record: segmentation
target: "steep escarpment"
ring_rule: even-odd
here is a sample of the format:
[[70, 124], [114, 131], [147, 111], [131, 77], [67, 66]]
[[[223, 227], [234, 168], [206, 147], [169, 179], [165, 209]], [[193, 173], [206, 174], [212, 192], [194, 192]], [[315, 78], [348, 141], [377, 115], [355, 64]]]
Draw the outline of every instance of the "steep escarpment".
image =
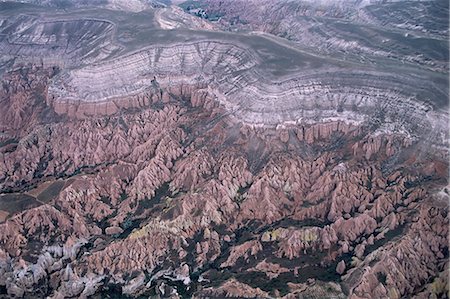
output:
[[[355, 62], [345, 62], [346, 57], [336, 56], [342, 60], [310, 54], [273, 36], [266, 35], [230, 34], [194, 31], [149, 29], [136, 21], [118, 22], [126, 17], [120, 13], [111, 15], [115, 22], [93, 17], [98, 11], [87, 10], [88, 18], [50, 16], [40, 19], [28, 13], [8, 17], [6, 9], [1, 26], [3, 38], [0, 44], [7, 65], [14, 65], [14, 61], [27, 61], [47, 66], [58, 65], [64, 69], [50, 81], [48, 102], [58, 113], [79, 117], [101, 114], [111, 114], [125, 108], [146, 106], [160, 99], [168, 102], [188, 89], [202, 97], [206, 96], [220, 104], [238, 120], [255, 125], [275, 125], [294, 122], [303, 123], [337, 120], [360, 123], [369, 121], [384, 130], [391, 130], [416, 136], [433, 135], [433, 143], [444, 144], [446, 136], [446, 118], [443, 112], [447, 108], [448, 84], [445, 76], [435, 72], [415, 69], [396, 62], [390, 66], [385, 59]], [[297, 3], [276, 4], [303, 17], [309, 13], [320, 14], [312, 3]], [[342, 37], [343, 33], [329, 33], [330, 29], [346, 31], [347, 23], [338, 25], [324, 22], [326, 36]], [[174, 9], [156, 10], [155, 15], [172, 16]], [[308, 46], [319, 50], [322, 38], [311, 37], [312, 41], [319, 43]], [[154, 17], [151, 12], [137, 15], [136, 19]], [[233, 11], [240, 1], [233, 1], [228, 9]], [[133, 33], [133, 28], [140, 28], [143, 32], [140, 36]], [[346, 10], [349, 3], [343, 2], [336, 6]], [[155, 42], [151, 47], [145, 43], [146, 38]], [[190, 41], [178, 42], [182, 36]], [[346, 12], [338, 18], [349, 18]], [[272, 18], [279, 19], [282, 15], [275, 14]], [[296, 33], [301, 32], [300, 28], [293, 28]], [[324, 13], [330, 11], [324, 5]], [[331, 43], [333, 50], [338, 46]], [[446, 52], [436, 48], [438, 53]], [[327, 38], [328, 45], [333, 39]], [[252, 8], [256, 3], [248, 3]], [[305, 6], [305, 11], [299, 8]]]
[[[255, 28], [255, 19], [268, 18], [263, 31], [279, 34], [272, 27], [283, 14], [277, 31], [290, 16], [326, 23], [321, 34], [336, 34], [328, 52], [321, 48], [313, 53], [273, 35], [196, 30], [210, 28], [202, 10], [195, 10], [205, 20], [194, 20], [175, 8], [128, 13], [97, 8], [61, 11], [19, 4], [22, 14], [11, 4], [1, 11], [0, 62], [0, 146], [0, 297], [29, 298], [137, 298], [141, 297], [186, 298], [445, 298], [448, 293], [448, 148], [448, 82], [441, 69], [370, 55], [355, 61], [355, 47], [343, 55], [322, 56], [336, 51], [334, 41], [342, 37], [342, 20], [369, 20], [371, 26], [387, 30], [380, 15], [354, 14], [371, 9], [367, 2], [340, 1], [317, 8], [317, 2], [276, 2], [280, 15], [272, 10], [262, 13], [272, 1], [229, 1], [224, 18], [212, 27]], [[127, 7], [140, 10], [141, 1], [108, 1], [114, 8]], [[248, 25], [231, 16], [244, 13], [254, 7], [259, 8], [248, 14]], [[439, 31], [423, 32], [429, 37], [443, 33]], [[313, 36], [315, 42], [309, 45], [322, 45], [322, 39]]]
[[444, 81], [438, 77], [432, 79], [423, 75], [401, 75], [378, 70], [340, 68], [323, 65], [315, 68], [308, 66], [293, 75], [282, 77], [275, 81], [265, 75], [265, 60], [256, 52], [241, 46], [215, 41], [206, 41], [190, 44], [178, 44], [162, 47], [152, 47], [123, 57], [64, 73], [55, 78], [48, 89], [53, 98], [52, 103], [58, 112], [80, 116], [99, 113], [114, 113], [121, 107], [145, 105], [160, 98], [167, 102], [181, 93], [183, 89], [202, 90], [240, 121], [252, 124], [272, 125], [337, 120], [360, 123], [368, 121], [383, 130], [392, 130], [416, 136], [422, 136], [434, 132], [435, 143], [441, 144], [445, 142], [446, 120], [442, 112], [447, 96], [447, 91], [430, 84], [426, 80], [435, 80], [436, 84], [443, 85]]
[[255, 58], [251, 57], [251, 53], [234, 45], [220, 42], [205, 41], [200, 43], [171, 45], [166, 47], [157, 46], [110, 61], [73, 71], [63, 75], [52, 85], [50, 91], [59, 101], [100, 102], [117, 98], [122, 98], [132, 95], [142, 93], [147, 89], [152, 89], [157, 92], [160, 84], [167, 86], [178, 86], [182, 84], [208, 83], [214, 77], [223, 80], [233, 80], [235, 75], [250, 69], [255, 65]]
[[[128, 108], [112, 114], [40, 122], [31, 130], [19, 134], [15, 146], [1, 152], [1, 189], [17, 196], [28, 194], [27, 200], [36, 200], [38, 205], [25, 210], [9, 207], [8, 214], [0, 225], [1, 280], [8, 296], [52, 296], [104, 297], [112, 292], [130, 296], [171, 294], [175, 297], [290, 297], [297, 295], [330, 297], [407, 296], [418, 292], [431, 281], [441, 279], [448, 257], [447, 191], [439, 192], [447, 183], [448, 164], [445, 151], [428, 151], [421, 154], [421, 143], [404, 134], [372, 133], [370, 123], [352, 124], [340, 120], [305, 124], [290, 124], [276, 128], [250, 126], [236, 121], [210, 96], [198, 94], [202, 90], [185, 88], [180, 94], [170, 93], [170, 102], [158, 97], [139, 108]], [[31, 76], [44, 71], [35, 68], [27, 72], [10, 74], [10, 78]], [[430, 287], [425, 290], [438, 296], [446, 291], [445, 286], [441, 288]], [[45, 118], [45, 114], [37, 112], [36, 119]]]

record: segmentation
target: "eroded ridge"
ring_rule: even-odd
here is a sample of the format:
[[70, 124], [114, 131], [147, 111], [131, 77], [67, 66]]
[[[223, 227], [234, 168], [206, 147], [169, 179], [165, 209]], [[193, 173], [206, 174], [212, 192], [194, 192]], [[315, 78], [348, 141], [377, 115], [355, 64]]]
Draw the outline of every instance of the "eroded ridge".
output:
[[[222, 0], [203, 1], [229, 14], [205, 32], [211, 23], [197, 7], [189, 10], [196, 16], [171, 8], [140, 11], [140, 1], [100, 1], [102, 5], [137, 10], [133, 13], [93, 8], [52, 13], [40, 11], [45, 18], [37, 18], [38, 8], [21, 4], [0, 4], [0, 16], [11, 15], [1, 22], [0, 59], [0, 265], [0, 297], [17, 298], [221, 298], [446, 298], [448, 294], [449, 162], [448, 141], [448, 83], [442, 71], [393, 59], [385, 60], [371, 54], [377, 40], [363, 38], [369, 47], [364, 52], [333, 37], [328, 47], [312, 35], [305, 35], [299, 30], [305, 22], [318, 34], [348, 36], [347, 20], [358, 7], [367, 7], [369, 1], [343, 0], [336, 6], [316, 6], [317, 1], [225, 1], [231, 4], [222, 10]], [[402, 27], [408, 8], [394, 18], [373, 12], [371, 22], [358, 36], [364, 36], [380, 23], [421, 32], [412, 23], [421, 23], [429, 36], [442, 36], [441, 24], [433, 30], [421, 16]], [[281, 39], [291, 12], [298, 21], [291, 29], [325, 47], [309, 54], [298, 41], [288, 42], [289, 34]], [[222, 27], [257, 28], [275, 34], [219, 32]], [[349, 51], [339, 56], [320, 56], [324, 48], [335, 54], [347, 46]], [[264, 10], [274, 2], [279, 4], [262, 16], [254, 7]], [[247, 14], [247, 24], [233, 15]], [[97, 23], [97, 16], [111, 21]], [[10, 13], [19, 10], [30, 15]], [[388, 11], [397, 4], [386, 4]]]
[[37, 62], [43, 61], [47, 65], [74, 65], [83, 62], [87, 63], [108, 57], [120, 48], [112, 42], [112, 37], [115, 26], [110, 22], [105, 20], [91, 19], [41, 19], [37, 17], [29, 15], [20, 15], [16, 17], [0, 20], [0, 50], [3, 55], [21, 57], [25, 60]]
[[[447, 92], [428, 82], [427, 78], [416, 75], [401, 75], [375, 70], [352, 70], [335, 67], [321, 66], [317, 68], [307, 67], [292, 75], [278, 77], [277, 82], [264, 74], [265, 61], [255, 52], [242, 46], [215, 41], [203, 41], [201, 42], [152, 47], [119, 58], [66, 72], [54, 79], [49, 89], [57, 106], [74, 105], [88, 106], [103, 105], [113, 102], [117, 105], [130, 105], [130, 103], [120, 104], [120, 99], [135, 97], [143, 101], [152, 102], [155, 95], [170, 97], [173, 90], [183, 85], [205, 90], [212, 96], [240, 121], [256, 125], [274, 125], [300, 122], [318, 122], [336, 120], [359, 123], [364, 122], [380, 123], [383, 130], [394, 130], [417, 136], [435, 132], [436, 143], [443, 144], [446, 140], [446, 119], [440, 108], [446, 105]], [[61, 107], [60, 111], [68, 111]]]
[[[404, 135], [387, 132], [374, 133], [369, 124], [352, 124], [340, 121], [282, 126], [275, 128], [250, 126], [231, 120], [212, 95], [197, 88], [172, 89], [170, 102], [161, 96], [149, 105], [105, 116], [100, 114], [82, 119], [59, 116], [45, 105], [47, 79], [55, 75], [52, 69], [24, 68], [7, 74], [8, 88], [2, 86], [1, 95], [9, 100], [4, 105], [14, 117], [2, 122], [2, 128], [11, 139], [2, 139], [0, 155], [1, 220], [0, 227], [0, 284], [8, 296], [103, 297], [116, 293], [133, 297], [172, 294], [174, 298], [197, 297], [253, 297], [264, 298], [302, 296], [345, 298], [386, 297], [441, 296], [447, 292], [445, 281], [448, 269], [448, 161], [448, 151], [423, 151], [421, 142]], [[32, 92], [40, 94], [33, 103], [29, 101]], [[16, 126], [22, 122], [30, 123], [30, 129]], [[34, 104], [33, 113], [21, 113]]]
[[210, 81], [227, 80], [234, 80], [237, 73], [248, 71], [255, 65], [255, 60], [249, 52], [231, 44], [211, 41], [189, 44], [178, 44], [167, 46], [154, 46], [114, 60], [79, 69], [69, 72], [58, 78], [50, 88], [50, 92], [62, 100], [86, 102], [102, 102], [112, 99], [121, 98], [141, 93], [148, 89], [162, 84], [166, 86], [178, 86], [182, 84], [206, 83]]

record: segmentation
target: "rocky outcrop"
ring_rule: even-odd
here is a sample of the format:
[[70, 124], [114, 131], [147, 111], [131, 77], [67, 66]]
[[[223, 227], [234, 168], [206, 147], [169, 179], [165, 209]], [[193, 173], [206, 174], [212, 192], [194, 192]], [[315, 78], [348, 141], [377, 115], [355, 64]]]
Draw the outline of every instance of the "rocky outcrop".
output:
[[[443, 54], [449, 50], [445, 44], [448, 28], [446, 20], [448, 13], [448, 8], [443, 1], [419, 2], [395, 1], [391, 2], [381, 1], [355, 1], [351, 0], [339, 1], [293, 1], [255, 0], [251, 1], [233, 0], [226, 4], [219, 0], [202, 1], [200, 13], [198, 8], [188, 5], [184, 6], [186, 11], [201, 18], [209, 19], [220, 15], [219, 21], [213, 23], [227, 30], [235, 30], [264, 32], [295, 43], [301, 49], [307, 48], [318, 53], [338, 56], [342, 55], [347, 59], [369, 63], [375, 59], [386, 59], [407, 62], [443, 72], [449, 71], [446, 62], [449, 57]], [[416, 43], [411, 43], [412, 39], [433, 45], [441, 50], [431, 50]], [[369, 42], [365, 37], [369, 35], [373, 37]], [[442, 12], [440, 13], [424, 13], [431, 12]]]
[[[2, 42], [5, 52], [17, 53], [25, 57], [31, 56], [26, 49], [30, 48], [34, 56], [57, 58], [68, 64], [83, 64], [62, 72], [51, 80], [47, 102], [58, 113], [80, 118], [96, 115], [111, 115], [124, 109], [147, 106], [160, 102], [166, 103], [181, 95], [191, 99], [193, 106], [199, 106], [198, 97], [207, 99], [207, 105], [219, 104], [239, 121], [257, 125], [340, 121], [357, 124], [368, 121], [382, 131], [395, 131], [417, 136], [428, 136], [430, 142], [442, 145], [447, 137], [446, 120], [441, 108], [446, 105], [448, 90], [446, 78], [432, 72], [397, 68], [393, 71], [373, 64], [367, 65], [355, 62], [350, 69], [337, 61], [310, 55], [303, 51], [299, 52], [273, 37], [253, 35], [235, 37], [218, 32], [214, 38], [200, 34], [188, 42], [178, 43], [176, 32], [163, 32], [171, 37], [164, 42], [150, 46], [129, 32], [124, 36], [121, 24], [96, 19], [68, 20], [49, 15], [45, 23], [27, 15], [9, 19], [6, 12], [2, 26], [6, 37]], [[331, 10], [329, 4], [318, 8], [312, 3], [277, 3], [278, 8], [287, 13], [286, 22], [298, 14], [304, 17], [309, 12], [323, 16], [332, 12], [345, 19], [353, 7], [346, 1]], [[234, 1], [226, 8], [212, 1], [205, 4], [240, 13], [251, 7], [257, 9], [249, 15], [250, 26], [254, 26], [251, 15], [259, 12], [272, 1], [262, 3]], [[270, 58], [284, 52], [289, 59], [275, 64]], [[176, 20], [180, 18], [172, 15], [176, 8], [165, 8], [155, 13], [172, 16]], [[270, 7], [266, 21], [275, 18], [285, 20], [283, 14], [274, 13]], [[158, 38], [146, 28], [140, 28], [151, 38]], [[322, 38], [311, 38], [322, 46]], [[130, 49], [123, 49], [123, 44], [131, 44]], [[284, 22], [275, 22], [281, 29]], [[24, 23], [24, 29], [16, 26], [20, 23]], [[314, 43], [311, 47], [316, 51], [318, 46]], [[367, 52], [376, 52], [369, 46]], [[21, 45], [19, 50], [15, 48], [16, 43]], [[74, 37], [67, 41], [68, 34]], [[434, 85], [425, 84], [433, 80]], [[281, 71], [279, 65], [286, 65]], [[334, 24], [330, 28], [340, 28]]]
[[[236, 283], [241, 284], [253, 274], [263, 278], [249, 287], [248, 294], [287, 295], [286, 291], [269, 289], [269, 282], [278, 279], [307, 285], [291, 292], [326, 292], [319, 282], [317, 289], [306, 279], [319, 279], [322, 272], [342, 274], [344, 291], [359, 297], [366, 293], [388, 294], [393, 282], [382, 280], [375, 290], [372, 276], [356, 280], [362, 268], [382, 260], [390, 261], [388, 267], [402, 273], [408, 269], [402, 256], [393, 261], [386, 257], [374, 258], [395, 244], [407, 248], [420, 229], [414, 211], [429, 199], [435, 184], [442, 184], [446, 166], [439, 156], [427, 157], [413, 154], [420, 144], [402, 135], [380, 134], [366, 135], [367, 127], [341, 122], [280, 126], [274, 129], [243, 126], [235, 127], [235, 122], [225, 117], [216, 119], [224, 111], [214, 106], [185, 106], [186, 98], [164, 104], [164, 108], [148, 108], [108, 117], [74, 119], [39, 125], [21, 135], [17, 147], [3, 153], [4, 188], [22, 188], [18, 182], [40, 185], [42, 179], [51, 175], [63, 176], [67, 182], [57, 195], [39, 207], [16, 214], [2, 223], [3, 275], [14, 277], [19, 257], [27, 267], [34, 265], [33, 279], [25, 283], [13, 280], [5, 286], [9, 292], [24, 295], [37, 287], [36, 281], [44, 277], [51, 279], [52, 295], [69, 294], [100, 294], [109, 287], [104, 277], [122, 286], [122, 291], [133, 295], [148, 292], [163, 294], [177, 290], [173, 281], [189, 286], [198, 285], [197, 294], [235, 294], [236, 290], [225, 281], [230, 271], [239, 271]], [[442, 271], [441, 263], [446, 260], [443, 229], [431, 228], [428, 247], [435, 246], [432, 254], [417, 254], [416, 262], [433, 264], [432, 273], [425, 269], [417, 272], [420, 278], [408, 277], [408, 284], [396, 285], [392, 292], [411, 294]], [[422, 212], [421, 221], [432, 227], [443, 226], [447, 219]], [[88, 240], [80, 249], [86, 254], [59, 254], [80, 240]], [[216, 281], [218, 275], [215, 271], [221, 271], [225, 280], [219, 282], [225, 289], [210, 286], [208, 281]], [[316, 274], [299, 275], [303, 270], [297, 266], [301, 261]], [[196, 94], [186, 89], [178, 92], [192, 96]], [[406, 232], [399, 243], [395, 241], [401, 231]]]
[[[217, 103], [222, 105], [239, 120], [255, 124], [263, 123], [273, 125], [285, 122], [306, 122], [318, 118], [322, 121], [341, 120], [345, 122], [379, 121], [380, 117], [390, 119], [392, 123], [385, 123], [383, 129], [389, 129], [401, 123], [402, 129], [410, 134], [423, 134], [433, 129], [442, 131], [443, 123], [431, 123], [426, 120], [426, 116], [432, 108], [427, 102], [431, 99], [446, 97], [437, 91], [421, 85], [413, 78], [393, 76], [382, 72], [361, 72], [355, 71], [344, 73], [339, 69], [303, 70], [300, 77], [291, 78], [275, 83], [268, 80], [260, 79], [262, 68], [256, 53], [235, 44], [226, 44], [219, 42], [206, 41], [190, 44], [177, 44], [166, 47], [154, 47], [108, 62], [76, 70], [59, 76], [48, 89], [54, 97], [52, 103], [58, 113], [80, 116], [87, 114], [111, 114], [116, 112], [122, 107], [132, 107], [146, 105], [159, 101], [165, 102], [178, 93], [171, 91], [179, 86], [208, 86], [207, 91]], [[421, 99], [410, 100], [408, 93], [415, 94], [416, 88], [427, 89]], [[128, 96], [135, 96], [134, 102], [119, 100]], [[97, 73], [103, 73], [102, 77], [96, 77]], [[118, 76], [122, 76], [120, 80], [112, 80]], [[118, 67], [122, 71], [117, 73]], [[181, 68], [183, 73], [177, 72]]]
[[[448, 219], [440, 203], [440, 207], [431, 207], [429, 203], [425, 203], [420, 207], [414, 223], [410, 226], [410, 232], [404, 236], [397, 242], [390, 244], [382, 250], [377, 250], [373, 252], [359, 265], [344, 276], [344, 280], [348, 286], [351, 293], [354, 294], [354, 298], [363, 298], [369, 296], [386, 296], [394, 298], [399, 298], [415, 289], [417, 285], [421, 284], [429, 279], [431, 275], [436, 275], [443, 270], [443, 264], [439, 266], [434, 262], [445, 254], [442, 250], [448, 247], [441, 242], [446, 242], [448, 231]], [[412, 250], [412, 243], [417, 244]], [[436, 290], [438, 293], [442, 290]], [[367, 265], [371, 262], [371, 266]]]
[[89, 62], [108, 57], [114, 52], [118, 50], [118, 46], [112, 43], [112, 37], [114, 26], [110, 21], [94, 19], [69, 20], [65, 19], [59, 20], [54, 20], [50, 18], [46, 20], [39, 17], [24, 14], [20, 14], [12, 18], [3, 19], [1, 23], [0, 30], [2, 36], [0, 39], [0, 49], [3, 55], [14, 56], [36, 63], [42, 63], [46, 66], [59, 65], [57, 66], [74, 65], [82, 61]]
[[33, 65], [22, 66], [19, 70], [9, 72], [2, 77], [3, 84], [0, 88], [0, 100], [1, 98], [0, 112], [3, 116], [0, 121], [0, 128], [3, 134], [1, 139], [3, 143], [8, 138], [12, 139], [28, 131], [28, 126], [33, 126], [39, 124], [43, 121], [42, 115], [46, 116], [47, 121], [55, 120], [59, 117], [52, 110], [47, 107], [45, 103], [48, 81], [50, 77], [54, 76], [57, 71], [56, 68], [43, 69]]
[[231, 297], [252, 298], [270, 298], [270, 295], [258, 288], [253, 288], [243, 283], [239, 282], [234, 279], [230, 279], [218, 288], [212, 289], [206, 289], [198, 296], [202, 297], [206, 296], [219, 297]]
[[221, 264], [221, 267], [228, 267], [234, 265], [239, 258], [243, 258], [245, 260], [252, 256], [256, 255], [258, 252], [262, 250], [262, 246], [259, 241], [255, 240], [253, 241], [249, 241], [242, 244], [238, 246], [235, 246], [230, 253], [230, 254], [227, 261]]
[[[136, 24], [154, 14], [148, 10], [135, 14], [85, 9], [86, 20], [64, 19], [58, 14], [38, 20], [25, 14], [1, 19], [0, 51], [18, 51], [19, 61], [3, 55], [0, 71], [4, 83], [0, 89], [0, 151], [0, 215], [6, 215], [0, 224], [0, 297], [103, 298], [112, 296], [190, 298], [230, 297], [249, 298], [395, 298], [421, 296], [443, 296], [448, 291], [445, 282], [448, 264], [448, 186], [447, 115], [442, 112], [448, 88], [439, 75], [402, 66], [394, 74], [384, 62], [382, 67], [311, 56], [272, 37], [215, 32], [167, 30]], [[58, 70], [43, 63], [20, 65], [35, 48], [36, 56], [54, 53], [56, 58], [75, 63]], [[183, 25], [191, 20], [174, 18], [169, 9], [157, 19]], [[115, 19], [121, 22], [92, 21], [92, 13]], [[348, 11], [344, 4], [334, 16], [342, 19]], [[0, 11], [0, 16], [11, 14], [15, 6]], [[142, 46], [142, 40], [152, 40], [155, 44]], [[67, 53], [60, 52], [60, 44], [67, 45]], [[107, 51], [120, 42], [123, 48]], [[20, 51], [11, 47], [24, 43]], [[326, 16], [329, 10], [314, 12]], [[249, 1], [242, 11], [256, 2]]]
[[337, 273], [342, 275], [345, 271], [346, 266], [344, 261], [340, 261], [337, 266], [336, 269], [336, 271]]

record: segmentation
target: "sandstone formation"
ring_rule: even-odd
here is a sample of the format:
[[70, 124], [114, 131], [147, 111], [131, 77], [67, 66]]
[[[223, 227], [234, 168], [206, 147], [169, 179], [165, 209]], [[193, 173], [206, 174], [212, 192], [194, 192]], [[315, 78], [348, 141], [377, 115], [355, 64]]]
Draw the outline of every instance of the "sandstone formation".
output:
[[[308, 286], [307, 278], [323, 279], [328, 272], [342, 274], [343, 293], [364, 298], [368, 294], [404, 296], [415, 292], [422, 285], [445, 270], [448, 220], [444, 200], [437, 208], [433, 193], [437, 185], [443, 184], [448, 167], [443, 156], [415, 155], [420, 143], [409, 140], [407, 136], [386, 134], [367, 136], [363, 127], [340, 122], [311, 125], [292, 125], [275, 129], [240, 126], [226, 118], [214, 122], [223, 107], [202, 105], [200, 100], [186, 107], [184, 98], [167, 103], [163, 109], [151, 107], [106, 117], [42, 122], [47, 112], [36, 110], [35, 126], [31, 132], [18, 130], [18, 144], [2, 153], [2, 189], [19, 191], [24, 186], [39, 186], [41, 178], [66, 176], [69, 181], [54, 199], [39, 207], [13, 214], [2, 225], [3, 275], [8, 294], [22, 296], [40, 289], [41, 294], [84, 296], [88, 294], [103, 294], [115, 284], [126, 294], [177, 293], [182, 296], [258, 296], [275, 297], [297, 292], [324, 292], [323, 286]], [[32, 66], [27, 72], [7, 74], [25, 77], [48, 73]], [[423, 264], [423, 270], [411, 271], [406, 263]], [[286, 282], [305, 284], [304, 288], [290, 290]], [[37, 282], [49, 278], [49, 288], [42, 290]], [[243, 286], [256, 274], [261, 282]], [[424, 248], [420, 251], [410, 241], [419, 239]], [[398, 273], [412, 275], [403, 282], [397, 279]], [[414, 247], [415, 261], [412, 256], [403, 252]], [[175, 285], [176, 280], [187, 287], [183, 290]], [[231, 273], [239, 273], [235, 280], [229, 280]], [[193, 138], [192, 132], [203, 132]]]
[[[0, 113], [0, 159], [0, 297], [32, 298], [106, 298], [110, 297], [213, 298], [443, 298], [448, 295], [448, 177], [447, 86], [438, 72], [408, 66], [393, 73], [391, 69], [305, 54], [262, 36], [195, 30], [219, 30], [228, 17], [217, 23], [189, 18], [178, 8], [158, 8], [133, 14], [99, 9], [74, 10], [69, 21], [59, 9], [54, 17], [44, 13], [45, 23], [27, 13], [16, 16], [14, 7], [0, 11], [0, 52], [6, 64], [1, 66]], [[345, 1], [338, 1], [332, 16], [329, 8], [311, 10], [311, 0], [296, 11], [306, 16], [369, 18], [364, 14], [356, 16]], [[148, 33], [142, 24], [142, 37], [153, 36], [154, 42], [143, 45], [130, 29], [142, 18], [153, 16], [160, 27]], [[241, 10], [246, 11], [256, 4], [250, 0]], [[165, 29], [165, 42], [156, 38]], [[45, 56], [56, 57], [58, 62], [41, 59]], [[369, 9], [364, 0], [357, 9]], [[231, 5], [225, 14], [236, 13]], [[103, 18], [92, 19], [95, 12]], [[263, 10], [269, 1], [261, 1]]]
[[[341, 120], [359, 123], [370, 119], [374, 124], [385, 118], [382, 130], [394, 129], [409, 134], [425, 134], [434, 131], [445, 134], [444, 117], [439, 107], [448, 95], [437, 90], [433, 90], [413, 77], [398, 77], [379, 71], [371, 72], [353, 70], [344, 74], [342, 70], [328, 67], [311, 70], [303, 69], [300, 77], [291, 77], [275, 82], [263, 79], [261, 58], [242, 46], [215, 41], [204, 41], [191, 44], [178, 44], [162, 47], [154, 47], [117, 59], [113, 62], [106, 62], [60, 75], [54, 79], [49, 91], [54, 98], [52, 102], [57, 112], [81, 115], [79, 107], [75, 113], [73, 105], [91, 107], [95, 102], [104, 103], [114, 101], [116, 106], [129, 105], [147, 105], [159, 98], [169, 102], [172, 95], [180, 89], [192, 88], [206, 92], [229, 111], [236, 119], [252, 124], [276, 125], [282, 123]], [[93, 113], [112, 113], [118, 109], [106, 107]], [[121, 101], [126, 95], [136, 97], [135, 104]], [[432, 122], [427, 119], [431, 116], [439, 120]]]

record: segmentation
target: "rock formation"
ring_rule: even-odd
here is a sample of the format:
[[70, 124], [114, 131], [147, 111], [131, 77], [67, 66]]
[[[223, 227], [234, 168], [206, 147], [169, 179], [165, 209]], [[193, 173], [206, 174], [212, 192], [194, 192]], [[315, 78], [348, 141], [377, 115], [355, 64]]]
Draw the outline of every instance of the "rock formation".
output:
[[[0, 4], [0, 46], [1, 60], [0, 127], [0, 297], [31, 298], [106, 298], [112, 296], [182, 298], [400, 298], [445, 297], [448, 292], [448, 180], [447, 83], [442, 80], [442, 73], [418, 66], [394, 64], [391, 68], [343, 60], [339, 57], [319, 57], [267, 37], [220, 31], [237, 8], [230, 4], [222, 21], [213, 23], [204, 19], [195, 21], [178, 8], [158, 8], [133, 14], [96, 8], [74, 9], [72, 17], [57, 9], [55, 15], [42, 12], [42, 21], [30, 13], [34, 6], [16, 4], [29, 10], [18, 16], [13, 5]], [[312, 1], [295, 6], [298, 15], [357, 20], [369, 18], [374, 25], [380, 20], [367, 17], [375, 8], [362, 1], [358, 7], [368, 14], [355, 15], [346, 1], [340, 1], [333, 16], [328, 8], [311, 11]], [[166, 29], [141, 25], [142, 18], [153, 21]], [[241, 10], [246, 11], [256, 4], [250, 0]], [[211, 7], [220, 1], [204, 1]], [[248, 26], [256, 26], [250, 14]], [[152, 43], [141, 42], [151, 36]], [[45, 56], [59, 61], [43, 60]]]

